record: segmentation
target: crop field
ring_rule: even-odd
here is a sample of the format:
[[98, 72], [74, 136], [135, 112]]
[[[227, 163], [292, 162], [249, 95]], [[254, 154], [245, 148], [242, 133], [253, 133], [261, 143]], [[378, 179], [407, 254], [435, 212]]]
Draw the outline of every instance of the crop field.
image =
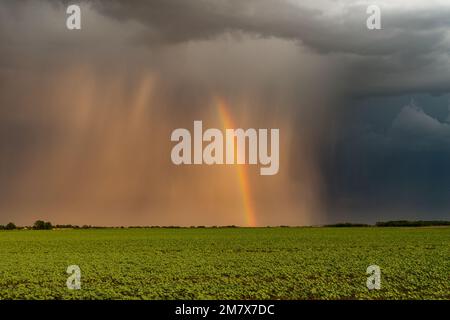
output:
[[[450, 299], [450, 228], [367, 228], [179, 228], [56, 230], [40, 231], [30, 230], [0, 231], [0, 299], [7, 299]], [[378, 265], [381, 269], [381, 290], [368, 290], [366, 286], [367, 277], [366, 270], [369, 265]], [[69, 265], [78, 265], [81, 270], [81, 290], [69, 290], [65, 284], [69, 274], [65, 271]]]

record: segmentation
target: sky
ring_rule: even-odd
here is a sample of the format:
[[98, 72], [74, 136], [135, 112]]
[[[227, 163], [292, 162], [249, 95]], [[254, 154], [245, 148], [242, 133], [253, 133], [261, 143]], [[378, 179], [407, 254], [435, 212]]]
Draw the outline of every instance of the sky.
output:
[[[442, 0], [341, 1], [337, 0], [219, 0], [77, 1], [81, 8], [81, 30], [68, 30], [66, 9], [73, 1], [52, 0], [14, 1], [0, 1], [0, 223], [14, 222], [20, 225], [30, 225], [39, 218], [61, 224], [124, 225], [230, 225], [253, 226], [280, 225], [316, 225], [343, 222], [372, 223], [383, 220], [416, 219], [450, 219], [450, 18], [450, 2]], [[277, 175], [261, 176], [257, 165], [176, 166], [171, 161], [171, 132], [177, 128], [193, 129], [193, 120], [202, 120], [204, 128], [221, 128], [230, 123], [237, 128], [278, 128], [280, 132], [280, 167]], [[381, 30], [368, 30], [366, 7], [375, 3], [381, 10]]]

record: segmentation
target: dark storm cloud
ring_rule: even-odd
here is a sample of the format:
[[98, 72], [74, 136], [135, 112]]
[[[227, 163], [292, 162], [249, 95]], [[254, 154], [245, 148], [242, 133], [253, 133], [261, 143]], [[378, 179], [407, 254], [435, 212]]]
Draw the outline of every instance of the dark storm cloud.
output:
[[[294, 41], [311, 49], [340, 65], [347, 73], [347, 77], [343, 79], [348, 94], [359, 96], [424, 92], [438, 94], [447, 92], [450, 88], [450, 39], [449, 26], [450, 6], [443, 3], [429, 4], [419, 1], [411, 1], [406, 8], [401, 1], [393, 1], [387, 4], [381, 3], [382, 30], [370, 31], [366, 28], [367, 6], [376, 2], [358, 2], [265, 0], [248, 0], [244, 1], [224, 0], [213, 1], [205, 0], [141, 0], [131, 1], [119, 0], [111, 1], [82, 1], [102, 15], [116, 19], [120, 22], [130, 22], [139, 24], [142, 28], [136, 28], [127, 40], [133, 46], [146, 45], [154, 48], [192, 41], [211, 40], [230, 32], [237, 37], [242, 33], [256, 37], [285, 39]], [[7, 2], [8, 11], [17, 13], [19, 8], [31, 4], [25, 0], [24, 2]], [[63, 12], [69, 1], [49, 0], [46, 2]], [[85, 25], [92, 32], [98, 26], [92, 25]], [[103, 43], [114, 40], [109, 36]], [[85, 39], [82, 44], [87, 44]]]
[[399, 219], [441, 218], [449, 216], [450, 202], [448, 195], [450, 191], [450, 151], [449, 96], [435, 97], [420, 94], [418, 103], [406, 96], [395, 98], [380, 98], [357, 102], [348, 108], [351, 115], [346, 115], [347, 127], [333, 132], [337, 138], [327, 145], [334, 147], [323, 150], [322, 159], [324, 174], [326, 178], [329, 210], [334, 212], [334, 221], [345, 219], [357, 219], [374, 222], [375, 220], [390, 219], [394, 216]]
[[[136, 20], [148, 26], [147, 40], [150, 45], [152, 40], [171, 41], [184, 41], [204, 39], [232, 30], [244, 31], [267, 37], [271, 36], [298, 40], [317, 50], [325, 52], [338, 52], [368, 55], [392, 54], [398, 52], [427, 52], [431, 47], [440, 45], [450, 24], [448, 17], [450, 13], [450, 7], [430, 6], [424, 9], [411, 7], [405, 10], [386, 8], [382, 13], [384, 32], [368, 32], [366, 28], [366, 12], [367, 4], [350, 1], [346, 4], [331, 2], [327, 4], [312, 5], [313, 1], [304, 1], [254, 0], [241, 1], [227, 0], [212, 1], [204, 0], [158, 0], [142, 1], [96, 1], [93, 7], [101, 12], [121, 20]], [[326, 14], [331, 10], [337, 10], [335, 14]]]
[[[2, 128], [0, 180], [0, 223], [12, 220], [20, 224], [30, 223], [38, 218], [59, 222], [102, 224], [245, 224], [240, 191], [236, 184], [234, 168], [177, 168], [170, 163], [170, 131], [179, 127], [191, 128], [193, 120], [204, 119], [208, 126], [222, 127], [217, 109], [217, 97], [223, 98], [239, 126], [258, 127], [283, 126], [283, 145], [288, 139], [300, 101], [314, 105], [319, 85], [328, 91], [334, 84], [336, 75], [325, 74], [335, 68], [289, 41], [273, 38], [257, 38], [242, 35], [239, 39], [227, 36], [192, 42], [160, 42], [148, 46], [136, 42], [149, 28], [133, 20], [118, 20], [93, 9], [86, 3], [82, 3], [82, 30], [71, 32], [65, 28], [65, 6], [58, 2], [26, 1], [8, 7], [0, 6], [2, 38], [0, 80], [2, 84], [0, 99], [0, 124]], [[252, 183], [254, 201], [259, 205], [258, 216], [261, 224], [295, 224], [312, 223], [312, 207], [318, 202], [312, 187], [318, 179], [303, 160], [295, 168], [305, 173], [310, 183], [292, 186], [287, 169], [274, 179]], [[285, 150], [283, 161], [289, 161], [289, 150]]]
[[[290, 160], [280, 190], [292, 182], [304, 187], [291, 191], [299, 200], [292, 208], [295, 216], [310, 199], [323, 205], [329, 214], [328, 221], [356, 220], [371, 221], [387, 217], [443, 217], [450, 206], [446, 196], [450, 188], [450, 173], [446, 165], [450, 160], [448, 110], [442, 107], [442, 97], [430, 97], [450, 92], [450, 4], [445, 2], [405, 1], [380, 2], [383, 30], [369, 31], [366, 27], [366, 7], [375, 1], [215, 0], [82, 1], [82, 31], [69, 33], [65, 27], [65, 7], [73, 1], [43, 0], [39, 1], [1, 1], [0, 9], [0, 202], [23, 213], [41, 201], [45, 210], [56, 212], [61, 208], [49, 208], [46, 201], [55, 194], [61, 203], [95, 208], [95, 201], [111, 204], [118, 210], [141, 206], [157, 210], [161, 200], [171, 204], [174, 190], [183, 190], [187, 177], [178, 177], [165, 162], [168, 146], [158, 145], [157, 155], [145, 151], [148, 133], [167, 136], [170, 128], [189, 125], [192, 119], [202, 116], [213, 95], [219, 92], [237, 103], [241, 97], [249, 101], [232, 110], [237, 114], [241, 112], [259, 125], [273, 122], [293, 131], [289, 149], [282, 154]], [[42, 161], [24, 181], [26, 191], [16, 199], [10, 190], [37, 160]], [[147, 99], [159, 108], [150, 116], [139, 109]], [[156, 113], [160, 122], [171, 121], [167, 128], [148, 128]], [[125, 118], [130, 120], [129, 136], [117, 134]], [[162, 163], [156, 173], [147, 168], [147, 163], [157, 157]], [[410, 104], [409, 98], [425, 92], [417, 107]], [[144, 215], [140, 219], [131, 216], [113, 221], [148, 221]], [[203, 200], [199, 197], [185, 197], [195, 205]], [[77, 170], [94, 173], [85, 179]], [[72, 181], [73, 191], [59, 179]], [[109, 183], [111, 175], [124, 185]], [[108, 161], [116, 158], [121, 171]], [[62, 172], [57, 178], [47, 179], [54, 172]], [[268, 194], [258, 197], [264, 205]], [[104, 141], [108, 142], [104, 148], [96, 147]], [[143, 171], [150, 180], [140, 179]], [[112, 208], [99, 206], [107, 213]], [[150, 179], [161, 182], [155, 186]]]
[[412, 2], [407, 8], [400, 2], [393, 1], [387, 5], [380, 4], [382, 16], [382, 31], [369, 31], [366, 27], [366, 6], [377, 2], [363, 2], [349, 1], [344, 3], [304, 1], [257, 0], [237, 1], [230, 0], [210, 1], [163, 0], [145, 1], [99, 1], [94, 2], [94, 6], [98, 11], [121, 21], [128, 20], [136, 21], [147, 27], [138, 36], [137, 41], [151, 46], [179, 42], [211, 39], [227, 32], [241, 32], [252, 34], [256, 37], [273, 37], [287, 39], [298, 42], [323, 55], [328, 55], [349, 70], [347, 90], [349, 94], [361, 96], [416, 92], [445, 93], [450, 89], [449, 26], [450, 6], [443, 3], [427, 5], [420, 1]]

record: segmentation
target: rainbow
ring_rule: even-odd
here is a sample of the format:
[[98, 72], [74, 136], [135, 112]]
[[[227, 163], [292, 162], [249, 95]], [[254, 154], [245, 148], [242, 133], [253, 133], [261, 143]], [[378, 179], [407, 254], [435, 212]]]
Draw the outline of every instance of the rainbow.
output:
[[[256, 221], [255, 208], [253, 203], [248, 172], [248, 167], [244, 164], [236, 164], [237, 174], [242, 195], [243, 207], [245, 218], [245, 222], [248, 227], [256, 227]], [[229, 107], [223, 99], [217, 98], [217, 106], [222, 125], [226, 129], [236, 129], [234, 123], [230, 114]]]

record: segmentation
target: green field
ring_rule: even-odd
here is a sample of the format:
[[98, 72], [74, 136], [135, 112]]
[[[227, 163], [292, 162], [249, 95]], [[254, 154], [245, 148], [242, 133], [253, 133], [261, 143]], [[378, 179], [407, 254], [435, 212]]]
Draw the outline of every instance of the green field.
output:
[[[0, 231], [0, 299], [293, 299], [450, 299], [450, 227], [436, 228], [246, 228], [194, 229], [109, 229], [26, 231]], [[373, 263], [381, 267], [381, 290], [369, 291], [366, 287], [366, 268]], [[67, 290], [67, 267], [74, 264], [81, 268], [82, 290]]]

